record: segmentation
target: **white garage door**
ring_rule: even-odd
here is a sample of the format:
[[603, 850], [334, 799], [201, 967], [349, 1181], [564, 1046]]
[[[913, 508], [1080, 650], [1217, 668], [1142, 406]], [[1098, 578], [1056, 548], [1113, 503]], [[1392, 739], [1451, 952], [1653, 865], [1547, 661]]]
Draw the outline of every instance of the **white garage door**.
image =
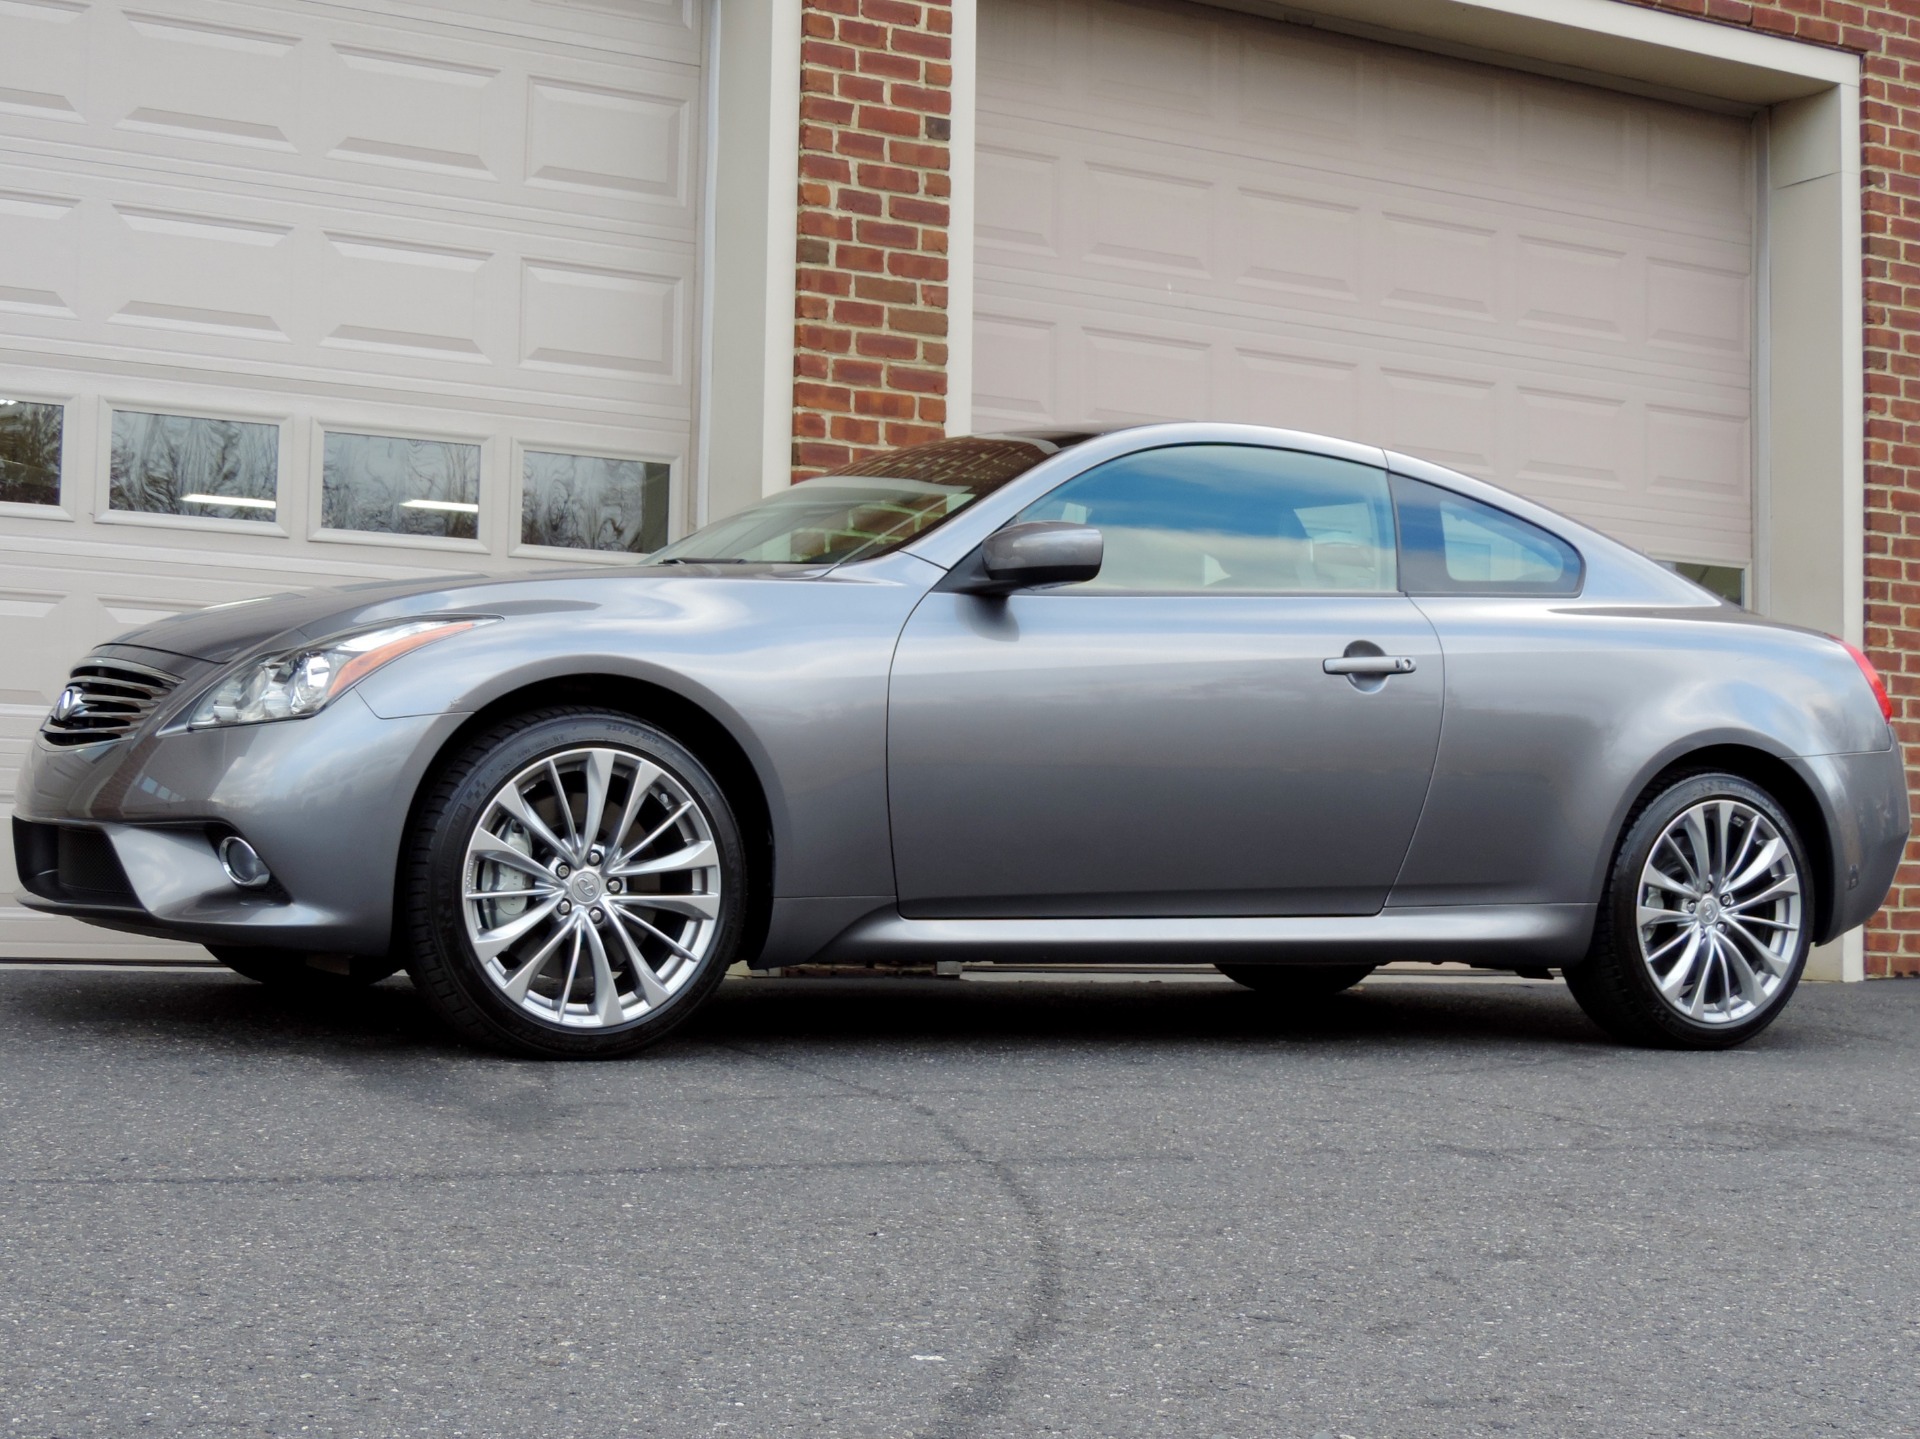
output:
[[1263, 422], [1331, 433], [1420, 455], [1513, 488], [1668, 560], [1746, 567], [1751, 551], [1750, 397], [1754, 190], [1751, 126], [1744, 120], [1194, 6], [1120, 4], [1102, 0], [981, 0], [975, 428], [1116, 419], [1201, 418]]
[[[101, 0], [4, 0], [0, 29], [0, 799], [9, 802], [23, 754], [72, 661], [93, 644], [164, 614], [297, 586], [443, 570], [505, 569], [656, 546], [678, 519], [692, 431], [703, 36], [698, 0], [468, 0], [440, 3], [165, 0], [126, 8]], [[0, 954], [73, 957], [154, 954], [158, 947], [31, 915], [17, 905], [12, 858], [0, 835]]]

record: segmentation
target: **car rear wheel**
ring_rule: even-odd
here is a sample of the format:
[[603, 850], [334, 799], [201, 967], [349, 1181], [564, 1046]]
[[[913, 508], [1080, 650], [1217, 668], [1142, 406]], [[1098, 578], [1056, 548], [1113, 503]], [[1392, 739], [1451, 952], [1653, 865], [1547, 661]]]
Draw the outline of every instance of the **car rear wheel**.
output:
[[1263, 965], [1219, 964], [1219, 971], [1240, 984], [1259, 993], [1283, 999], [1308, 1000], [1327, 997], [1350, 988], [1368, 976], [1376, 966], [1364, 964], [1329, 965], [1278, 964]]
[[240, 975], [275, 988], [323, 993], [345, 992], [374, 984], [399, 971], [402, 963], [386, 956], [355, 956], [298, 952], [252, 947], [207, 946], [216, 960]]
[[695, 756], [665, 733], [626, 715], [566, 708], [522, 716], [478, 737], [435, 782], [412, 833], [404, 893], [413, 977], [441, 1018], [470, 1040], [524, 1055], [561, 1058], [617, 1057], [648, 1046], [682, 1023], [715, 988], [740, 944], [747, 871], [738, 829], [721, 788]]
[[1732, 774], [1708, 772], [1679, 777], [1643, 803], [1629, 824], [1613, 863], [1587, 960], [1565, 971], [1569, 988], [1588, 1015], [1616, 1038], [1628, 1043], [1671, 1048], [1714, 1049], [1733, 1047], [1760, 1032], [1778, 1016], [1799, 981], [1810, 946], [1813, 898], [1804, 845], [1786, 812], [1768, 792]]

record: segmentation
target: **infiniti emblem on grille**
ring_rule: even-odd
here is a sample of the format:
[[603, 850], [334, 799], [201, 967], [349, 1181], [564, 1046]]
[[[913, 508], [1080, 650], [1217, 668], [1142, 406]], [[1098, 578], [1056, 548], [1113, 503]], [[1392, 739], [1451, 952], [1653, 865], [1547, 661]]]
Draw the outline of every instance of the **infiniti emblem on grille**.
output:
[[59, 696], [52, 711], [52, 719], [59, 723], [65, 723], [82, 715], [85, 710], [85, 697], [80, 691], [72, 687], [66, 687]]

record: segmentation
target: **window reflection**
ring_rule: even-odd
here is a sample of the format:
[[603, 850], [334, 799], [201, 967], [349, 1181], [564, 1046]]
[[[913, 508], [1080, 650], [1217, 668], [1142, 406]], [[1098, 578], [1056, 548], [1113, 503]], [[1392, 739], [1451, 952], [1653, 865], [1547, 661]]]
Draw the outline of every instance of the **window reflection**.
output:
[[63, 432], [64, 408], [60, 405], [0, 398], [0, 502], [53, 506], [59, 503], [60, 467]]
[[666, 545], [671, 467], [667, 463], [528, 450], [524, 462], [521, 540], [525, 544], [646, 554]]
[[110, 457], [110, 507], [116, 511], [185, 515], [272, 523], [277, 513], [278, 425], [136, 411], [113, 412]]
[[324, 528], [400, 535], [476, 539], [482, 454], [479, 445], [376, 435], [328, 432], [323, 445], [322, 524]]

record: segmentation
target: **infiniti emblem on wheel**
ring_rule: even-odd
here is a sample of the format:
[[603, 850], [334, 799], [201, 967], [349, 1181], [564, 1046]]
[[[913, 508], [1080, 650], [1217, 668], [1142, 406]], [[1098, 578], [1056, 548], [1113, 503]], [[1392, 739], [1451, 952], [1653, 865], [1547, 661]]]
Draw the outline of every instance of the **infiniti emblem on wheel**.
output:
[[598, 875], [590, 871], [579, 871], [570, 880], [570, 888], [575, 899], [581, 903], [591, 903], [597, 900], [602, 892], [602, 881]]

